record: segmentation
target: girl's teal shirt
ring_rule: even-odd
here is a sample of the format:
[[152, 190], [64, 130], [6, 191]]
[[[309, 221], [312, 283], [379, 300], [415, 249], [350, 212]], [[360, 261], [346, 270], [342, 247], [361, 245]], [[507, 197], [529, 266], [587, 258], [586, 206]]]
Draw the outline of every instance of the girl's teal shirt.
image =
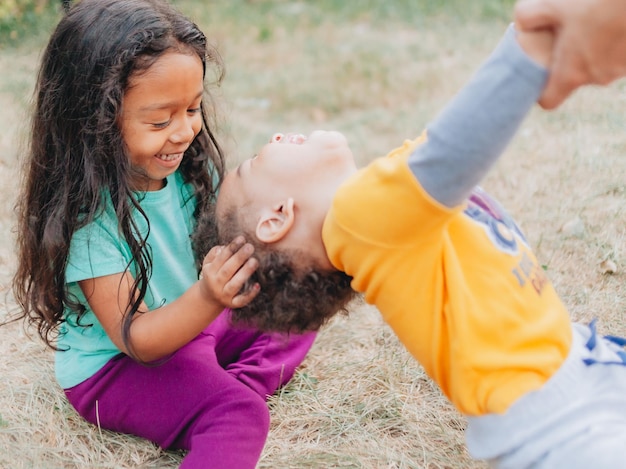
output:
[[[66, 322], [61, 325], [56, 356], [55, 371], [57, 380], [63, 389], [77, 385], [97, 372], [112, 358], [122, 352], [111, 341], [94, 314], [78, 284], [82, 280], [121, 273], [127, 270], [135, 277], [135, 264], [129, 247], [118, 229], [118, 222], [111, 200], [107, 195], [104, 209], [92, 222], [78, 230], [72, 238], [66, 273], [66, 281], [69, 293], [88, 309], [77, 325], [77, 315], [66, 307], [65, 313]], [[190, 238], [193, 228], [196, 203], [192, 188], [184, 183], [181, 173], [177, 172], [167, 178], [165, 187], [159, 191], [139, 193], [140, 204], [149, 219], [149, 230], [145, 219], [141, 216], [134, 217], [144, 237], [147, 232], [147, 243], [152, 261], [152, 272], [148, 284], [148, 291], [144, 300], [150, 310], [160, 307], [176, 299], [199, 278]]]

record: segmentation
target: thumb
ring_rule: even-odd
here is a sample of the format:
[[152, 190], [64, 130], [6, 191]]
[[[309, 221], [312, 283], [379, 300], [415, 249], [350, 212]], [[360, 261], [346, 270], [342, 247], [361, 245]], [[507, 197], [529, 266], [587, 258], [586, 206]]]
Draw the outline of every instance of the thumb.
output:
[[585, 76], [577, 71], [579, 69], [567, 67], [556, 62], [553, 68], [553, 72], [549, 76], [548, 81], [538, 102], [541, 107], [546, 110], [551, 110], [558, 107], [578, 88], [585, 83]]
[[560, 83], [550, 80], [547, 85], [542, 95], [538, 101], [538, 104], [545, 110], [552, 110], [558, 107], [571, 95], [575, 88], [574, 86], [566, 87]]
[[553, 28], [559, 25], [560, 21], [556, 11], [549, 3], [543, 0], [518, 0], [515, 6], [514, 11], [515, 25], [518, 30], [533, 30], [547, 28]]

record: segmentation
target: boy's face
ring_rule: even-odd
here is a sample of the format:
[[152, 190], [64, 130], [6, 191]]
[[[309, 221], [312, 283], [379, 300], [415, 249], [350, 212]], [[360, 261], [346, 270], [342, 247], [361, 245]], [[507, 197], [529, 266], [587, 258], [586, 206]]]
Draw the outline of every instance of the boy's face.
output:
[[345, 138], [341, 133], [333, 131], [315, 131], [308, 137], [298, 134], [275, 134], [267, 145], [262, 147], [256, 156], [243, 162], [236, 168], [226, 175], [220, 188], [217, 204], [217, 215], [223, 214], [223, 206], [243, 207], [251, 204], [257, 207], [272, 206], [288, 198], [293, 198], [297, 204], [309, 210], [312, 206], [319, 205], [320, 213], [328, 209], [327, 205], [340, 183], [356, 170], [354, 158]]

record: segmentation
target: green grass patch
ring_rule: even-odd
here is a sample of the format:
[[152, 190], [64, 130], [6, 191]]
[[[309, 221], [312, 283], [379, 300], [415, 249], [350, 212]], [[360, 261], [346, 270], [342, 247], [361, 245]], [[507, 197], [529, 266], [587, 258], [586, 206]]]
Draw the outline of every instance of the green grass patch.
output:
[[62, 9], [60, 0], [1, 0], [0, 5], [0, 48], [21, 46], [25, 43], [38, 44], [45, 40], [54, 25], [60, 17]]

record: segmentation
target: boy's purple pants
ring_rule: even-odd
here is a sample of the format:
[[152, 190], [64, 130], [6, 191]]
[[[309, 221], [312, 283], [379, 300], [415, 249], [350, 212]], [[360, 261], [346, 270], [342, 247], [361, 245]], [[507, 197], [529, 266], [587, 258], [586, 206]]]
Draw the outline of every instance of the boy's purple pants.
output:
[[314, 341], [315, 333], [288, 336], [234, 328], [229, 323], [230, 311], [226, 310], [194, 340], [179, 350], [163, 363], [155, 366], [145, 366], [137, 363], [125, 355], [119, 355], [111, 360], [91, 378], [65, 391], [69, 401], [86, 420], [103, 428], [146, 438], [166, 449], [190, 449], [180, 468], [225, 468], [242, 469], [255, 467], [265, 443], [269, 428], [269, 412], [265, 399], [291, 379], [297, 366], [301, 363]]

